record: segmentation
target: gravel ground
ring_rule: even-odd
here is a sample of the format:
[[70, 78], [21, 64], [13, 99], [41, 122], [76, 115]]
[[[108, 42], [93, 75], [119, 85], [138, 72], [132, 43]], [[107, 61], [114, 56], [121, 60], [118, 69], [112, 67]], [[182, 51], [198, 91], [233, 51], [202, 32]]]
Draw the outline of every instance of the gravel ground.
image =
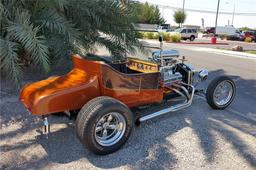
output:
[[[74, 130], [74, 120], [70, 120], [64, 116], [50, 116], [51, 128], [52, 133], [46, 138], [41, 131], [42, 122], [38, 117], [30, 115], [28, 113], [18, 100], [18, 92], [9, 84], [2, 80], [1, 82], [0, 121], [1, 125], [0, 130], [0, 157], [0, 169], [107, 169], [111, 168], [116, 169], [233, 169], [256, 169], [256, 122], [233, 114], [227, 110], [221, 111], [212, 110], [202, 98], [195, 98], [191, 107], [184, 110], [168, 114], [146, 122], [135, 128], [128, 142], [118, 151], [112, 154], [104, 156], [98, 156], [91, 153], [83, 147], [76, 137]], [[28, 71], [23, 83], [34, 81], [46, 77], [33, 71]]]

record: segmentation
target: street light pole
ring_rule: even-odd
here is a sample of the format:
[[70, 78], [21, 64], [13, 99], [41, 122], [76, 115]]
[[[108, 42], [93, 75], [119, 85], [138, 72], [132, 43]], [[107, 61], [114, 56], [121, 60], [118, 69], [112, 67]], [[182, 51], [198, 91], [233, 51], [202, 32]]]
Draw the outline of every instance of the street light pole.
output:
[[219, 7], [220, 0], [218, 0], [217, 9], [216, 15], [215, 26], [215, 35], [216, 35], [217, 21], [218, 19]]

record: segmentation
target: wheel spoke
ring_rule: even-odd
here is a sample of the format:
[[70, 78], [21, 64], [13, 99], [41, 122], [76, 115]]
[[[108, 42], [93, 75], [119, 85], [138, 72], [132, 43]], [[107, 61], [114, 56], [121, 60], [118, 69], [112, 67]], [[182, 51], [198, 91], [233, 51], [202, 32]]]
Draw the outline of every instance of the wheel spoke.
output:
[[107, 138], [107, 130], [105, 129], [104, 128], [102, 138], [105, 139]]
[[103, 127], [101, 126], [96, 127], [96, 131], [95, 129], [96, 133], [98, 133], [98, 132], [103, 130]]
[[112, 129], [112, 130], [116, 129], [116, 125], [112, 124], [113, 125], [108, 125], [107, 127], [108, 129]]
[[104, 117], [100, 119], [99, 122], [100, 123], [104, 123], [105, 121], [105, 117]]
[[112, 114], [110, 114], [107, 119], [107, 122], [111, 122], [113, 118]]

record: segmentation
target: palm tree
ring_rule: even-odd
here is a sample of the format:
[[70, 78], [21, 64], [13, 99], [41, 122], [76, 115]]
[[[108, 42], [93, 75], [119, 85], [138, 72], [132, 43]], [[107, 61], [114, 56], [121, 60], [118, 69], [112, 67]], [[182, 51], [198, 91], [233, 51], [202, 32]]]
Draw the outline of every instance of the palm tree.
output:
[[26, 63], [33, 64], [40, 66], [43, 70], [48, 71], [54, 62], [58, 61], [71, 52], [82, 54], [88, 52], [97, 45], [105, 46], [114, 56], [125, 56], [126, 51], [132, 51], [141, 44], [136, 38], [133, 24], [127, 8], [120, 1], [114, 0], [26, 0], [0, 0], [0, 64], [1, 72], [8, 76], [17, 83], [22, 75], [22, 64]]
[[174, 19], [177, 24], [179, 24], [179, 26], [180, 28], [182, 23], [183, 24], [185, 22], [186, 18], [186, 13], [183, 12], [185, 11], [176, 11], [174, 14]]

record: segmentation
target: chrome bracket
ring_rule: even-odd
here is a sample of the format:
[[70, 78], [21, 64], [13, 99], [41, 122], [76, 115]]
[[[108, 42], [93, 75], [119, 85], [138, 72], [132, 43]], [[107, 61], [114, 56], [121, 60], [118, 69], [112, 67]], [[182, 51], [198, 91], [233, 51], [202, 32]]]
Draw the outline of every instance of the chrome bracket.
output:
[[44, 116], [42, 116], [43, 122], [43, 134], [45, 134], [48, 139], [48, 135], [50, 132], [50, 125], [48, 121], [47, 116], [42, 115]]

